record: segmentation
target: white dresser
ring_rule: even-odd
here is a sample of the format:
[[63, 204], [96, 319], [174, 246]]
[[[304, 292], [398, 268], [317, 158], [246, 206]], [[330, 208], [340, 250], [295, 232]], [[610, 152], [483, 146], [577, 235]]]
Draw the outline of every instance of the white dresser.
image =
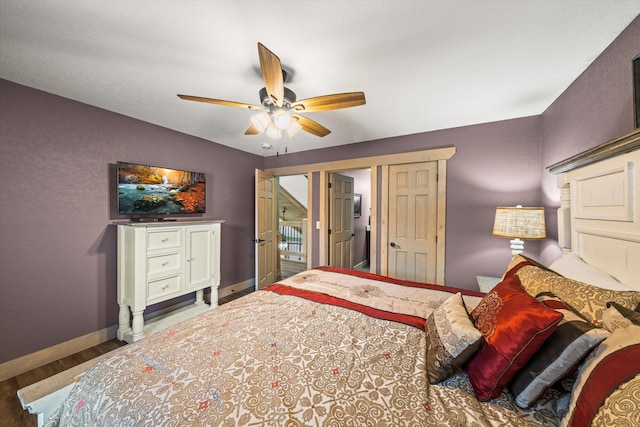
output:
[[[210, 308], [203, 300], [204, 288], [211, 288], [211, 308], [217, 306], [220, 277], [220, 238], [222, 221], [181, 221], [179, 222], [127, 223], [117, 223], [118, 235], [118, 281], [117, 298], [120, 309], [117, 338], [131, 343], [140, 339], [146, 334], [154, 331], [144, 321], [144, 310], [150, 305], [195, 292], [195, 303], [179, 312], [169, 312], [164, 318], [172, 316], [172, 320], [164, 322], [163, 327], [192, 316]], [[163, 320], [161, 316], [153, 321]]]

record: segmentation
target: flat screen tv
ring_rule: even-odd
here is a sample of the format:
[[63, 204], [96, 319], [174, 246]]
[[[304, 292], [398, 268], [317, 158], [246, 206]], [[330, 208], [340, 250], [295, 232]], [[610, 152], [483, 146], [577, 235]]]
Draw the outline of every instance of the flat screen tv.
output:
[[119, 215], [131, 215], [133, 220], [137, 217], [154, 217], [175, 214], [204, 214], [206, 209], [206, 175], [202, 173], [119, 161], [117, 165], [117, 173], [118, 189], [117, 202]]

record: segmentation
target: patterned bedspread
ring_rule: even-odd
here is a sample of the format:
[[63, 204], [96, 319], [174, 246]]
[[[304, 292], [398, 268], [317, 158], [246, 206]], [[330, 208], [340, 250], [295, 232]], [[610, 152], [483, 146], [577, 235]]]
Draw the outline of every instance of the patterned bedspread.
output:
[[[454, 426], [458, 425], [501, 426], [557, 425], [552, 400], [542, 399], [538, 407], [527, 411], [517, 408], [507, 393], [489, 402], [481, 403], [476, 400], [466, 374], [462, 371], [439, 385], [428, 385], [425, 370], [425, 332], [418, 326], [449, 294], [450, 289], [433, 285], [420, 287], [377, 281], [373, 275], [341, 272], [335, 269], [316, 269], [300, 274], [264, 291], [258, 291], [117, 350], [112, 357], [90, 369], [76, 385], [69, 396], [45, 425], [50, 426], [372, 426]], [[478, 303], [477, 293], [467, 292], [468, 304]]]

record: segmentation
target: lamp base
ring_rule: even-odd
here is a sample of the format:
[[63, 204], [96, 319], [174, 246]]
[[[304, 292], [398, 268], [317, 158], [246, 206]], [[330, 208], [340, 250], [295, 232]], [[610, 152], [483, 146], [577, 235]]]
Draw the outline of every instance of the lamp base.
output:
[[522, 254], [523, 253], [524, 245], [524, 241], [520, 239], [516, 238], [517, 239], [510, 240], [511, 245], [512, 253], [513, 256]]

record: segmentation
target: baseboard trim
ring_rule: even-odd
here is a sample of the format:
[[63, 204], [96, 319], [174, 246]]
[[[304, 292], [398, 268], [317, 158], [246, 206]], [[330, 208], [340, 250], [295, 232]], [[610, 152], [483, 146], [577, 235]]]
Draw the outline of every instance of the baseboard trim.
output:
[[251, 288], [255, 288], [255, 279], [252, 278], [235, 284], [230, 286], [225, 287], [218, 290], [218, 295], [219, 299], [226, 297], [238, 292]]
[[[0, 382], [39, 367], [116, 338], [118, 325], [114, 325], [64, 342], [41, 350], [0, 364]], [[237, 292], [254, 287], [255, 279], [250, 279], [239, 283], [219, 289], [218, 295], [219, 299]], [[169, 312], [183, 307], [192, 304], [194, 300], [188, 300], [153, 312], [146, 316], [144, 320], [149, 320]]]
[[116, 338], [117, 324], [104, 329], [84, 335], [24, 356], [0, 364], [0, 382], [28, 371], [71, 355], [78, 352], [110, 340]]

